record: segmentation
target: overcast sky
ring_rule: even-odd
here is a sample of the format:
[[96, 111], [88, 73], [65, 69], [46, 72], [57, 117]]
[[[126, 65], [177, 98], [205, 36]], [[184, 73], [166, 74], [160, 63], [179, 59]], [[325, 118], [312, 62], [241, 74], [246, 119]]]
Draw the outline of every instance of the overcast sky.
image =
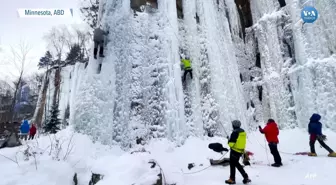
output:
[[[16, 46], [20, 41], [20, 39], [24, 40], [32, 46], [32, 50], [29, 54], [32, 59], [32, 63], [29, 67], [28, 72], [32, 72], [37, 70], [36, 66], [38, 61], [41, 56], [43, 56], [46, 50], [46, 42], [42, 38], [44, 34], [50, 30], [52, 26], [55, 26], [63, 24], [69, 25], [74, 24], [83, 24], [79, 10], [79, 4], [80, 0], [4, 0], [5, 2], [1, 3], [0, 10], [0, 49], [2, 49], [0, 52], [0, 78], [4, 78], [6, 76], [10, 76], [9, 71], [15, 72], [12, 66], [2, 65], [5, 59], [8, 54], [10, 46]], [[74, 8], [74, 18], [19, 18], [16, 10], [20, 8]]]

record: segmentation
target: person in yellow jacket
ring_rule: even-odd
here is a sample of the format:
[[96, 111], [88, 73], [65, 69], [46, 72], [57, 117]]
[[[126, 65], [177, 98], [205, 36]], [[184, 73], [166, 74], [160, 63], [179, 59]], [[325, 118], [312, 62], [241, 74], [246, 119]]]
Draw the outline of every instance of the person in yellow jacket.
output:
[[183, 82], [185, 82], [187, 74], [190, 73], [191, 79], [193, 78], [192, 73], [191, 61], [190, 61], [189, 57], [185, 57], [187, 58], [181, 60], [182, 65], [183, 63], [184, 73], [183, 78]]
[[252, 182], [251, 181], [248, 176], [248, 175], [245, 171], [242, 166], [239, 162], [240, 156], [241, 158], [245, 151], [246, 141], [246, 132], [241, 128], [241, 122], [238, 120], [234, 120], [233, 122], [232, 120], [233, 131], [230, 137], [228, 137], [228, 144], [230, 148], [230, 178], [224, 182], [227, 184], [235, 184], [235, 177], [236, 167], [243, 177], [243, 183], [246, 184], [250, 182]]

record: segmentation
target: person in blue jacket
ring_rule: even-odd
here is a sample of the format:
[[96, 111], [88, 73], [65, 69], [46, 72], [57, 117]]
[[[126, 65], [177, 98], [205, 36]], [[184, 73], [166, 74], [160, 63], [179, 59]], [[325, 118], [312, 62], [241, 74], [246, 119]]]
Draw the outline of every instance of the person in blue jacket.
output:
[[29, 126], [28, 120], [24, 120], [20, 127], [21, 137], [21, 139], [23, 139], [27, 140], [27, 138], [30, 128], [30, 124]]
[[322, 125], [320, 121], [321, 117], [319, 114], [314, 113], [311, 117], [308, 126], [308, 131], [310, 135], [310, 147], [311, 153], [307, 154], [310, 156], [317, 156], [316, 152], [315, 151], [315, 144], [316, 140], [319, 142], [322, 147], [326, 149], [329, 153], [328, 157], [336, 157], [336, 153], [327, 145], [325, 144], [326, 136], [322, 134]]

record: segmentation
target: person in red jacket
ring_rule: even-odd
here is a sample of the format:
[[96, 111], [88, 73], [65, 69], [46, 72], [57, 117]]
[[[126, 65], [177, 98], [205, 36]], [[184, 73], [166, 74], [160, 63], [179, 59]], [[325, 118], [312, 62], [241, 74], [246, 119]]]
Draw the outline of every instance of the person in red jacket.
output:
[[277, 146], [279, 142], [278, 138], [279, 132], [278, 126], [277, 125], [273, 119], [269, 119], [266, 126], [262, 129], [260, 125], [259, 127], [259, 131], [263, 134], [265, 134], [266, 139], [269, 145], [270, 150], [272, 155], [273, 155], [275, 163], [271, 165], [274, 167], [278, 167], [282, 166], [282, 160], [279, 153]]
[[36, 129], [37, 130], [34, 124], [32, 124], [30, 129], [29, 132], [29, 140], [32, 139], [33, 140], [36, 133]]

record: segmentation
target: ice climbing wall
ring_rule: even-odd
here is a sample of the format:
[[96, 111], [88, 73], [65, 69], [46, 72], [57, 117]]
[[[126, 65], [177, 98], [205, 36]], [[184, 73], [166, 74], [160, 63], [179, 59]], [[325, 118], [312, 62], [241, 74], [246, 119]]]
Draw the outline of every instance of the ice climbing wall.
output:
[[[241, 119], [246, 130], [255, 129], [258, 124], [263, 125], [267, 119], [274, 118], [281, 128], [306, 127], [310, 115], [315, 112], [322, 114], [322, 122], [328, 127], [336, 129], [335, 101], [336, 97], [335, 63], [336, 39], [336, 23], [332, 16], [336, 6], [335, 1], [327, 0], [314, 1], [320, 15], [314, 24], [301, 24], [300, 14], [305, 2], [297, 0], [286, 0], [286, 7], [281, 7], [278, 0], [262, 0], [258, 1], [238, 0], [234, 1], [230, 0], [161, 0], [154, 6], [146, 5], [144, 12], [135, 12], [130, 7], [130, 0], [105, 0], [101, 17], [102, 24], [110, 33], [108, 40], [106, 54], [100, 74], [96, 74], [97, 60], [90, 59], [88, 67], [76, 66], [72, 72], [71, 91], [71, 97], [61, 100], [69, 100], [70, 110], [70, 122], [79, 131], [90, 135], [96, 140], [107, 144], [120, 143], [126, 148], [134, 145], [143, 138], [144, 143], [150, 139], [166, 137], [181, 143], [188, 136], [199, 136], [226, 135], [231, 129], [230, 122], [234, 119]], [[193, 68], [193, 79], [188, 78], [184, 87], [181, 81], [180, 55], [181, 51], [190, 56]]]

